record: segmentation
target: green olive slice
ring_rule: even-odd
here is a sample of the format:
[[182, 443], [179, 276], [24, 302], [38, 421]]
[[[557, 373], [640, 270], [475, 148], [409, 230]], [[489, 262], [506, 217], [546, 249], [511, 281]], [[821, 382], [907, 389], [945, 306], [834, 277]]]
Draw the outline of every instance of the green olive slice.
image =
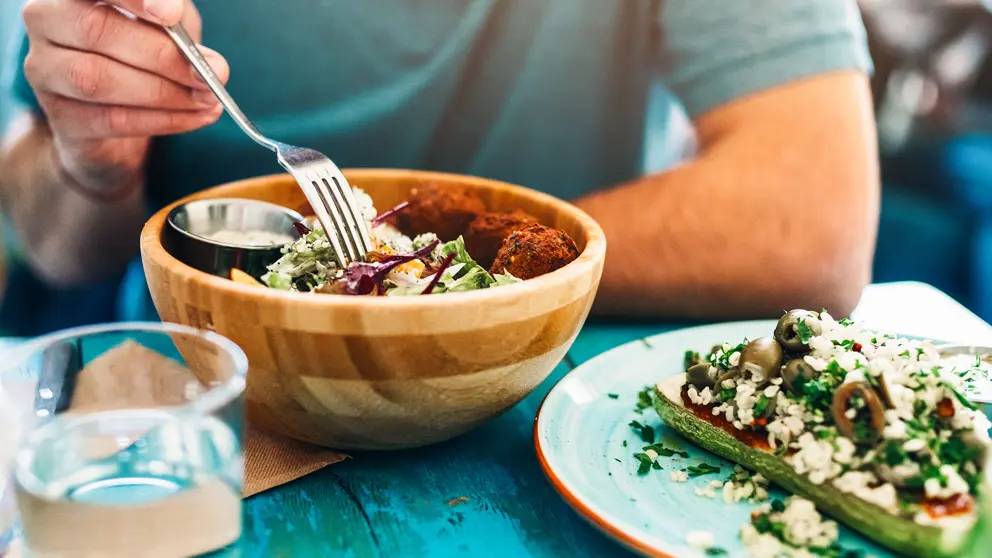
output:
[[745, 346], [740, 355], [738, 366], [742, 372], [747, 372], [753, 375], [757, 374], [761, 376], [763, 381], [758, 384], [765, 383], [779, 374], [783, 359], [783, 351], [781, 345], [771, 337], [763, 337], [751, 341]]
[[784, 387], [792, 394], [798, 396], [803, 395], [803, 384], [818, 377], [819, 373], [801, 357], [797, 357], [789, 360], [785, 365], [781, 372]]
[[687, 371], [687, 381], [692, 385], [701, 390], [706, 387], [714, 388], [716, 381], [716, 369], [708, 363], [699, 363], [690, 367]]
[[[888, 382], [884, 373], [883, 373], [878, 376], [877, 387], [876, 389], [882, 401], [886, 407], [891, 409], [895, 407], [894, 403], [889, 390]], [[867, 370], [865, 373], [868, 374]]]
[[[839, 432], [844, 436], [859, 444], [874, 444], [879, 438], [885, 425], [884, 407], [876, 392], [865, 382], [851, 382], [841, 386], [836, 390], [832, 402], [832, 412], [835, 423]], [[855, 396], [860, 396], [865, 403], [870, 413], [870, 430], [864, 438], [856, 436], [854, 422], [847, 417], [846, 413], [850, 407], [851, 401]]]
[[799, 333], [799, 324], [801, 320], [809, 328], [812, 335], [819, 335], [822, 331], [817, 314], [804, 310], [792, 310], [783, 315], [777, 323], [774, 333], [775, 340], [788, 352], [798, 354], [807, 352], [810, 348], [802, 339]]

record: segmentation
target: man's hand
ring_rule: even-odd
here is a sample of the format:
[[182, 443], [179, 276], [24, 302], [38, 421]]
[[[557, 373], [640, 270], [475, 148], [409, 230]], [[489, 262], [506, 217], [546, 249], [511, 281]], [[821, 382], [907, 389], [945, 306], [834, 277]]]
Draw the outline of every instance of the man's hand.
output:
[[[109, 3], [86, 0], [28, 0], [23, 13], [31, 48], [25, 61], [25, 73], [45, 113], [52, 133], [56, 161], [75, 182], [92, 191], [109, 192], [140, 184], [151, 137], [192, 131], [217, 121], [223, 109], [170, 38], [158, 25], [173, 25], [181, 21], [194, 39], [200, 41], [202, 22], [191, 0], [113, 0]], [[226, 81], [230, 69], [221, 55], [201, 46], [205, 58], [221, 79]]]

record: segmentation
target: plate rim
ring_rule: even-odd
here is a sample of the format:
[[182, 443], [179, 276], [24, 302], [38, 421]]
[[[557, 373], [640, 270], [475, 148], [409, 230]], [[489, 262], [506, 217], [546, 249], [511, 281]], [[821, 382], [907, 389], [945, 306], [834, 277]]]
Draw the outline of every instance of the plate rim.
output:
[[[548, 401], [564, 382], [576, 371], [625, 348], [649, 341], [654, 338], [679, 332], [686, 332], [732, 326], [757, 326], [778, 323], [776, 319], [755, 319], [712, 323], [676, 329], [632, 340], [605, 351], [585, 361], [571, 370], [556, 382], [542, 400], [535, 418], [533, 430], [535, 451], [542, 471], [549, 482], [562, 499], [583, 519], [601, 532], [629, 549], [647, 556], [658, 558], [678, 558], [671, 548], [659, 548], [629, 534], [604, 517], [605, 514], [598, 513], [574, 490], [569, 487], [567, 483], [554, 472], [548, 460], [539, 435], [542, 424], [542, 417]], [[649, 344], [647, 350], [655, 350]], [[672, 544], [666, 540], [666, 545]]]

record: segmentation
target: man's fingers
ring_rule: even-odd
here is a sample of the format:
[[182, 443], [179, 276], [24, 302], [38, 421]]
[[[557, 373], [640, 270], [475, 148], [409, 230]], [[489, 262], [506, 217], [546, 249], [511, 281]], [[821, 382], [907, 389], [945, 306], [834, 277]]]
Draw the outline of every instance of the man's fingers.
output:
[[[147, 23], [131, 20], [109, 5], [96, 3], [91, 0], [44, 0], [48, 3], [58, 4], [58, 9], [25, 10], [25, 21], [30, 33], [52, 43], [76, 50], [98, 53], [128, 65], [192, 87], [206, 88], [205, 84], [198, 78], [192, 66], [165, 32]], [[202, 46], [201, 51], [209, 64], [223, 81], [229, 76], [229, 66], [221, 55]], [[189, 9], [186, 17], [198, 26], [199, 17], [195, 9]]]
[[96, 105], [50, 94], [42, 94], [39, 99], [47, 115], [55, 133], [65, 138], [75, 140], [163, 136], [188, 132], [210, 125], [220, 117], [223, 108], [218, 105], [214, 108], [196, 112], [146, 109], [118, 106], [108, 106]]
[[153, 74], [136, 69], [101, 55], [49, 46], [31, 53], [25, 61], [25, 73], [33, 88], [65, 97], [100, 105], [119, 105], [143, 108], [195, 111], [213, 107], [218, 102], [209, 91], [200, 89], [194, 90]]
[[192, 0], [185, 0], [185, 7], [181, 23], [193, 40], [198, 42], [202, 41], [202, 20], [198, 10], [194, 5]]
[[108, 2], [123, 9], [139, 18], [159, 25], [170, 26], [177, 24], [182, 20], [186, 4], [184, 0], [111, 0]]

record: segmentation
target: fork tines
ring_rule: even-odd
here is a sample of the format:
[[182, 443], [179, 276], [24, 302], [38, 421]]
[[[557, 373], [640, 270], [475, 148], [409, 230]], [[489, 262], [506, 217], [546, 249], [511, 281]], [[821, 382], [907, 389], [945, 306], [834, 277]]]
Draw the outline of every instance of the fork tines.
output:
[[[364, 261], [368, 253], [372, 248], [366, 225], [357, 207], [357, 203], [350, 186], [340, 173], [336, 173], [330, 168], [323, 166], [307, 175], [307, 185], [300, 181], [306, 195], [317, 215], [318, 219], [324, 226], [326, 235], [334, 250], [339, 263], [343, 268], [353, 261]], [[334, 229], [328, 230], [326, 223], [332, 224]]]

